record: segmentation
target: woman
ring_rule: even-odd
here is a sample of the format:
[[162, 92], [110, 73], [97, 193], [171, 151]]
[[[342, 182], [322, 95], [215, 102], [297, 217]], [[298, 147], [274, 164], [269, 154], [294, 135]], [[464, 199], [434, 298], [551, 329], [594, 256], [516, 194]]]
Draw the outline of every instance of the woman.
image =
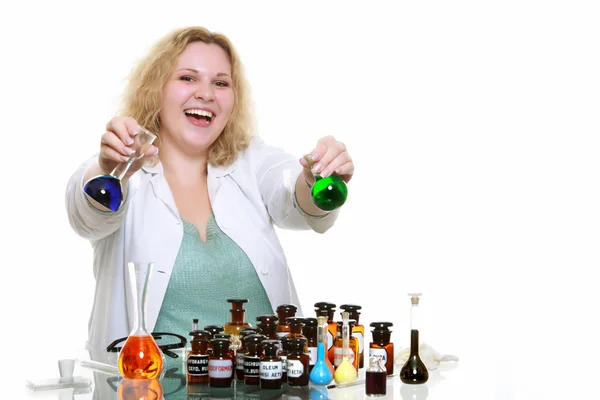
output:
[[[286, 229], [310, 229], [322, 233], [332, 226], [338, 215], [338, 210], [327, 213], [314, 206], [310, 198], [313, 175], [304, 159], [298, 160], [252, 135], [249, 94], [238, 56], [227, 38], [202, 28], [192, 27], [173, 32], [157, 43], [146, 58], [133, 70], [126, 92], [122, 115], [111, 120], [102, 136], [100, 153], [81, 165], [69, 181], [65, 200], [71, 226], [81, 236], [91, 241], [94, 251], [95, 297], [89, 324], [88, 348], [93, 360], [107, 361], [106, 346], [114, 340], [129, 335], [133, 317], [131, 294], [125, 281], [127, 262], [156, 263], [147, 306], [147, 328], [151, 331], [164, 331], [187, 335], [193, 318], [200, 318], [200, 326], [225, 323], [230, 319], [228, 298], [248, 298], [246, 319], [254, 325], [256, 315], [271, 314], [278, 305], [286, 303], [300, 304], [284, 255], [273, 225]], [[82, 187], [88, 179], [111, 171], [131, 153], [130, 145], [140, 126], [159, 135], [142, 160], [135, 162], [123, 179], [124, 201], [117, 212], [110, 212], [85, 194]], [[335, 173], [349, 182], [354, 170], [353, 163], [343, 144], [329, 136], [318, 140], [312, 157], [315, 162], [313, 171], [325, 176]]]

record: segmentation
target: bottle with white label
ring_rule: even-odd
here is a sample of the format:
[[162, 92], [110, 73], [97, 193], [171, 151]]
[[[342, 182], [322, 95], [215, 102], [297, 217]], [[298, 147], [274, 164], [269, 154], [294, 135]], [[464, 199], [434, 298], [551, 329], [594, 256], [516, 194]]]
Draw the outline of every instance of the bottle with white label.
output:
[[394, 346], [390, 339], [392, 330], [388, 329], [394, 324], [390, 322], [373, 322], [369, 326], [373, 328], [372, 333], [373, 340], [369, 346], [369, 357], [380, 358], [386, 369], [387, 375], [392, 375], [394, 366]]
[[225, 339], [212, 339], [211, 341], [213, 352], [209, 359], [208, 364], [209, 386], [212, 387], [230, 387], [233, 380], [233, 376], [234, 370], [233, 361], [229, 353], [229, 340]]
[[307, 386], [309, 382], [309, 376], [308, 372], [309, 364], [309, 356], [305, 351], [307, 339], [302, 337], [289, 338], [290, 348], [290, 352], [287, 358], [287, 382], [289, 386]]
[[349, 318], [356, 321], [354, 326], [352, 330], [351, 336], [355, 336], [358, 341], [359, 347], [359, 368], [364, 368], [364, 345], [365, 329], [363, 325], [359, 323], [360, 312], [358, 311], [362, 309], [361, 305], [347, 304], [340, 305], [340, 309], [349, 313]]
[[307, 338], [308, 351], [310, 359], [309, 360], [309, 375], [317, 361], [318, 351], [318, 343], [317, 330], [318, 322], [317, 318], [307, 317], [309, 318], [304, 318], [304, 326], [302, 327], [302, 331], [303, 335]]
[[187, 383], [209, 383], [208, 370], [208, 364], [209, 358], [208, 349], [211, 336], [209, 332], [204, 330], [194, 330], [189, 333], [192, 337], [191, 344], [191, 349], [186, 358], [187, 378]]
[[337, 324], [334, 320], [334, 315], [336, 307], [336, 304], [327, 302], [319, 302], [314, 304], [316, 317], [323, 316], [327, 317], [328, 328], [327, 339], [327, 347], [328, 357], [331, 364], [333, 364], [334, 360], [334, 351], [333, 346], [337, 331]]
[[262, 342], [268, 338], [264, 335], [260, 334], [254, 334], [246, 337], [245, 340], [246, 351], [244, 359], [244, 383], [247, 385], [260, 385], [260, 359], [263, 354]]
[[277, 354], [280, 343], [278, 340], [266, 340], [262, 342], [263, 350], [263, 354], [260, 360], [260, 365], [259, 369], [260, 377], [260, 389], [280, 389], [282, 385], [282, 359]]
[[236, 376], [237, 380], [244, 380], [244, 359], [246, 350], [245, 343], [245, 338], [250, 335], [260, 333], [260, 328], [245, 328], [240, 331], [240, 348], [237, 350], [235, 359], [236, 369]]
[[288, 337], [285, 337], [281, 338], [281, 347], [278, 351], [277, 355], [281, 358], [282, 366], [282, 382], [287, 382], [287, 356], [289, 355], [290, 349], [290, 338]]

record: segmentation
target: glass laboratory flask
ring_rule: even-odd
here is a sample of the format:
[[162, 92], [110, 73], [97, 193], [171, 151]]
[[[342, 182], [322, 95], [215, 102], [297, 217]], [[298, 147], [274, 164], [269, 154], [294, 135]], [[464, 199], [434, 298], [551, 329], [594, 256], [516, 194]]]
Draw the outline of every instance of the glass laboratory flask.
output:
[[427, 382], [429, 376], [427, 368], [420, 358], [419, 353], [419, 298], [422, 293], [409, 293], [411, 300], [411, 309], [410, 313], [411, 323], [411, 335], [410, 354], [408, 359], [400, 371], [400, 378], [403, 383], [408, 384], [422, 384]]
[[[342, 206], [346, 201], [348, 193], [347, 185], [342, 178], [334, 174], [324, 178], [319, 174], [312, 173], [315, 180], [311, 188], [311, 197], [314, 204], [320, 209], [326, 211], [332, 211]], [[313, 162], [311, 155], [308, 155], [304, 157], [312, 172]]]
[[141, 380], [137, 379], [123, 379], [119, 385], [118, 390], [118, 400], [163, 400], [163, 389], [159, 379], [145, 379]]
[[118, 361], [118, 367], [121, 374], [124, 378], [135, 379], [159, 379], [164, 362], [163, 354], [152, 335], [148, 331], [146, 325], [146, 307], [150, 281], [154, 267], [154, 263], [150, 263], [146, 265], [130, 262], [128, 263], [129, 283], [132, 295], [134, 315], [133, 328], [121, 350]]

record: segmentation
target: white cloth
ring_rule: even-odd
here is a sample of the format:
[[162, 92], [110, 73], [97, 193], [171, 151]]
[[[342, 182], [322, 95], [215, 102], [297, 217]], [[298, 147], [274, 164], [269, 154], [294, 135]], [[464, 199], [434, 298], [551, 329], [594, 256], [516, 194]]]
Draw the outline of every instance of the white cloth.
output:
[[[113, 340], [127, 336], [132, 328], [134, 314], [126, 269], [127, 262], [155, 263], [155, 272], [151, 279], [147, 304], [147, 328], [151, 332], [156, 322], [169, 279], [183, 236], [183, 225], [161, 166], [143, 167], [129, 179], [127, 198], [118, 213], [103, 212], [92, 207], [82, 189], [85, 171], [97, 160], [97, 155], [81, 165], [70, 179], [66, 192], [66, 206], [70, 224], [77, 234], [91, 241], [93, 249], [93, 269], [96, 282], [94, 302], [89, 322], [87, 347], [93, 360], [107, 362], [106, 348]], [[294, 205], [295, 183], [302, 169], [297, 159], [277, 148], [267, 146], [260, 138], [254, 138], [249, 148], [229, 167], [208, 166], [208, 191], [215, 219], [220, 228], [242, 248], [250, 259], [274, 309], [279, 305], [289, 303], [297, 305], [301, 315], [301, 307], [285, 256], [273, 226], [291, 230], [311, 229], [323, 233], [332, 226], [340, 210], [333, 211], [323, 217], [311, 217], [299, 211]]]
[[[426, 343], [421, 343], [419, 347], [419, 356], [429, 371], [437, 369], [442, 362], [452, 361], [457, 362], [459, 361], [458, 357], [451, 355], [442, 355]], [[409, 357], [410, 353], [410, 348], [403, 348], [396, 355], [394, 361], [395, 366], [399, 366], [401, 368], [405, 364]]]

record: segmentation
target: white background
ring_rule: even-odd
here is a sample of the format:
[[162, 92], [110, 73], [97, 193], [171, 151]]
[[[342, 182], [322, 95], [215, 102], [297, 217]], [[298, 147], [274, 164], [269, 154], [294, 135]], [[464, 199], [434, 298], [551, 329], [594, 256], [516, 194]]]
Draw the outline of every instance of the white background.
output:
[[322, 236], [311, 232], [280, 232], [307, 317], [316, 301], [362, 304], [361, 322], [393, 321], [392, 341], [400, 348], [409, 345], [409, 291], [422, 291], [422, 339], [441, 353], [458, 355], [461, 364], [429, 391], [429, 398], [508, 398], [512, 399], [596, 397], [592, 382], [598, 370], [598, 244], [600, 233], [598, 172], [600, 84], [599, 7], [594, 1], [512, 1], [298, 2], [237, 2], [196, 0], [164, 2], [26, 2], [0, 6], [2, 102], [2, 265], [1, 292], [3, 357], [6, 361], [3, 376], [21, 394], [24, 380], [55, 376], [55, 360], [77, 354], [83, 349], [94, 289], [91, 246], [71, 231], [64, 206], [65, 184], [79, 163], [96, 151], [106, 122], [114, 115], [129, 69], [153, 42], [174, 28], [197, 24], [228, 35], [241, 55], [253, 90], [261, 137], [299, 157], [313, 148], [318, 138], [330, 134], [347, 144], [357, 169], [349, 188], [349, 199], [335, 227]]

